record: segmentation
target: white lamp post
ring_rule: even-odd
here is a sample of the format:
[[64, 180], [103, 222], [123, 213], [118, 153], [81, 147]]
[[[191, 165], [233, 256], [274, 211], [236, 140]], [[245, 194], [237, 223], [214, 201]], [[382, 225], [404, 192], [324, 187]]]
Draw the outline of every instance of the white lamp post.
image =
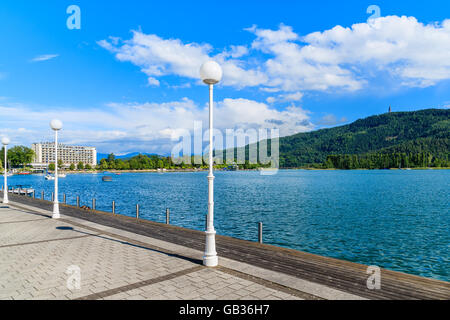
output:
[[222, 77], [222, 70], [219, 64], [213, 61], [208, 61], [203, 64], [200, 69], [200, 75], [203, 82], [209, 85], [209, 173], [207, 178], [208, 180], [208, 209], [206, 235], [206, 240], [205, 251], [203, 259], [203, 265], [210, 267], [218, 266], [218, 258], [216, 250], [215, 237], [216, 232], [214, 228], [214, 186], [213, 163], [213, 85], [219, 82]]
[[60, 217], [59, 209], [58, 194], [58, 151], [57, 153], [58, 145], [58, 132], [61, 128], [62, 130], [63, 123], [59, 120], [55, 119], [50, 122], [50, 126], [55, 132], [55, 169], [54, 190], [54, 198], [53, 213], [52, 218], [57, 219], [61, 218]]
[[10, 142], [10, 139], [6, 137], [3, 137], [1, 141], [4, 146], [4, 183], [3, 202], [4, 204], [8, 204], [9, 203], [8, 196], [7, 175], [7, 147]]

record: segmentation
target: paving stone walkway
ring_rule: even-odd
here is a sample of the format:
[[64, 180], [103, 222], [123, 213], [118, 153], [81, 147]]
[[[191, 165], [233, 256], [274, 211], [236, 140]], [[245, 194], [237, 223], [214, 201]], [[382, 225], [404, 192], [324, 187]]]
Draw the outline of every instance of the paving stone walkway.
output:
[[0, 299], [145, 299], [152, 300], [191, 299], [214, 300], [218, 299], [243, 300], [263, 299], [267, 300], [308, 298], [307, 294], [297, 290], [277, 285], [271, 282], [234, 271], [225, 267], [207, 268], [194, 259], [178, 255], [145, 242], [127, 238], [114, 230], [103, 231], [91, 223], [84, 226], [63, 216], [60, 220], [51, 219], [48, 213], [25, 209], [11, 205], [0, 205]]

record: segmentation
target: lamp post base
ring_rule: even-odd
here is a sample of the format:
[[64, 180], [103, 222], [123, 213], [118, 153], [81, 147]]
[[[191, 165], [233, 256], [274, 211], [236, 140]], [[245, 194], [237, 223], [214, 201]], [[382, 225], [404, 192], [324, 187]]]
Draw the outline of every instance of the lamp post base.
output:
[[55, 219], [59, 219], [60, 217], [59, 208], [59, 204], [57, 204], [55, 203], [53, 207], [53, 213], [52, 218]]
[[203, 265], [209, 267], [216, 267], [218, 264], [218, 258], [217, 253], [215, 249], [215, 236], [216, 232], [214, 231], [206, 231], [206, 245], [205, 252], [203, 258]]
[[208, 256], [210, 257], [204, 256], [203, 259], [203, 265], [207, 267], [214, 267], [218, 266], [218, 257], [217, 255], [215, 256]]
[[10, 201], [6, 198], [4, 198], [2, 202], [4, 204], [8, 204], [9, 202]]

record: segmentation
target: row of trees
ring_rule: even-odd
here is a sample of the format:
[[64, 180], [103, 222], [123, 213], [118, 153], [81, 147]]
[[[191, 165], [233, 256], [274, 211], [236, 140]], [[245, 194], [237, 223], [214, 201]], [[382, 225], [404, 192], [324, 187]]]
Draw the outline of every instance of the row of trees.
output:
[[[103, 170], [113, 169], [118, 170], [133, 170], [156, 169], [191, 169], [195, 168], [200, 169], [209, 167], [202, 157], [191, 156], [190, 161], [178, 161], [174, 162], [171, 157], [166, 157], [155, 155], [148, 155], [140, 154], [129, 159], [119, 159], [114, 156], [114, 154], [110, 154], [106, 159], [102, 159], [96, 169]], [[247, 161], [238, 167], [245, 169], [254, 169], [263, 166], [258, 164], [251, 164]], [[221, 164], [216, 164], [215, 167], [220, 168], [226, 167], [230, 164], [224, 162]]]
[[[8, 149], [8, 155], [7, 153], [8, 161], [8, 166], [15, 167], [15, 168], [20, 167], [24, 167], [28, 164], [31, 163], [34, 157], [34, 151], [31, 149], [27, 147], [23, 146], [15, 146], [15, 147]], [[0, 167], [4, 169], [4, 163], [3, 165], [4, 157], [4, 148], [3, 146], [0, 152]]]
[[[191, 157], [190, 161], [173, 162], [171, 157], [166, 157], [155, 155], [150, 155], [140, 154], [129, 159], [118, 159], [111, 153], [106, 159], [102, 159], [97, 166], [92, 166], [89, 164], [85, 164], [82, 162], [70, 164], [69, 168], [71, 171], [78, 170], [134, 170], [157, 169], [163, 168], [168, 169], [180, 169], [207, 168], [208, 164], [204, 161], [203, 157]], [[24, 167], [32, 162], [34, 157], [34, 151], [31, 149], [24, 146], [16, 146], [8, 150], [8, 165], [15, 168]], [[247, 160], [244, 164], [240, 165], [241, 168], [248, 169], [252, 169], [260, 167], [260, 165], [250, 164]], [[55, 163], [50, 163], [48, 168], [51, 172], [55, 170]], [[58, 162], [58, 168], [63, 169], [64, 165], [61, 159]], [[0, 168], [3, 169], [3, 156], [0, 156]], [[225, 167], [229, 165], [225, 163], [216, 165], [216, 167]], [[4, 155], [4, 150], [2, 147], [0, 154]]]
[[325, 163], [321, 164], [323, 168], [350, 169], [378, 169], [401, 168], [433, 167], [450, 167], [449, 154], [437, 157], [428, 152], [424, 152], [420, 153], [393, 153], [389, 154], [381, 153], [376, 153], [357, 155], [329, 155]]
[[[79, 162], [76, 166], [74, 163], [70, 164], [69, 169], [69, 170], [74, 171], [75, 169], [80, 170], [90, 170], [95, 169], [89, 164], [84, 164], [83, 162]], [[54, 171], [55, 169], [55, 165], [54, 163], [50, 163], [48, 167], [48, 168], [50, 171]], [[58, 160], [58, 168], [61, 169], [64, 167], [63, 162], [60, 160]]]

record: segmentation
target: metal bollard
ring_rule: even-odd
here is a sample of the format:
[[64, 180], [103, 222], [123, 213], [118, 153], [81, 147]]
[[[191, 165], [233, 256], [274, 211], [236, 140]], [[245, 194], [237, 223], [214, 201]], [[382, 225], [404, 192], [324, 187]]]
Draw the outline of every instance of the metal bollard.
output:
[[115, 201], [112, 201], [112, 212], [115, 216]]
[[44, 200], [44, 191], [42, 191], [41, 194], [41, 200]]
[[51, 201], [54, 202], [54, 194], [52, 191], [51, 196]]
[[79, 196], [77, 196], [76, 201], [76, 207], [79, 208], [80, 206], [80, 200]]
[[166, 224], [169, 225], [170, 223], [170, 209], [168, 208], [166, 208]]
[[92, 199], [92, 210], [95, 211], [96, 209], [96, 199], [94, 199], [96, 198]]
[[258, 227], [258, 242], [262, 244], [263, 242], [263, 223], [261, 222], [259, 222]]
[[136, 204], [136, 219], [139, 219], [139, 204]]
[[33, 199], [35, 199], [35, 190], [33, 190]]
[[64, 192], [63, 197], [63, 204], [66, 204], [66, 195]]

